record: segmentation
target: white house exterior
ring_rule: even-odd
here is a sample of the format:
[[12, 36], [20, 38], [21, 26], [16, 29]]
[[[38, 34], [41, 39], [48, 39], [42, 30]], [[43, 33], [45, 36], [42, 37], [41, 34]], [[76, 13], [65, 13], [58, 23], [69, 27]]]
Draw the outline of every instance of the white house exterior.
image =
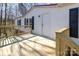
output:
[[[36, 6], [31, 9], [26, 15], [26, 16], [18, 18], [15, 22], [17, 26], [17, 20], [21, 19], [22, 21], [22, 25], [24, 25], [24, 18], [28, 19], [32, 18], [33, 15], [34, 17], [34, 30], [33, 28], [32, 33], [44, 36], [54, 39], [56, 38], [55, 32], [60, 29], [65, 27], [69, 27], [69, 9], [79, 7], [79, 4], [58, 4], [60, 5], [52, 6], [54, 5], [46, 6]], [[22, 30], [24, 30], [26, 29], [22, 27]]]

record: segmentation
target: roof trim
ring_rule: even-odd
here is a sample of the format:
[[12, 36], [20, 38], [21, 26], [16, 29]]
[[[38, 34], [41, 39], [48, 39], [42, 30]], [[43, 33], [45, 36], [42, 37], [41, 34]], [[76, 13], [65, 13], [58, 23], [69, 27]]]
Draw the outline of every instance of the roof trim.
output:
[[23, 17], [25, 17], [27, 14], [28, 13], [33, 9], [36, 7], [36, 8], [41, 7], [49, 7], [47, 6], [53, 7], [57, 7], [55, 8], [60, 7], [68, 6], [76, 3], [58, 3], [60, 4], [55, 3], [57, 4], [53, 4], [43, 5], [37, 5], [33, 6], [30, 10], [28, 10], [25, 16], [20, 16], [15, 19]]

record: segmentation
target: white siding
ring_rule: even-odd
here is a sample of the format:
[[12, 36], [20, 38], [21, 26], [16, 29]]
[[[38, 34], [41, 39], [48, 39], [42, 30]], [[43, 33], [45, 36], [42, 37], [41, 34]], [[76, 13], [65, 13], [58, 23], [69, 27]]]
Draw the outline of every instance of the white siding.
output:
[[[55, 39], [56, 36], [55, 36], [55, 33], [58, 30], [64, 27], [68, 27], [69, 24], [69, 21], [68, 18], [70, 17], [68, 16], [68, 11], [65, 12], [65, 10], [62, 10], [61, 8], [37, 8], [36, 10], [34, 10], [32, 14], [34, 14], [35, 17], [35, 24], [34, 25], [35, 26], [33, 31], [33, 33], [35, 33], [35, 34], [39, 34], [40, 31], [41, 35], [46, 36], [52, 38], [52, 39]], [[43, 25], [46, 23], [46, 26], [43, 26], [43, 28], [42, 28], [42, 19], [44, 23]], [[45, 18], [44, 14], [45, 15], [48, 14], [48, 16]], [[38, 17], [37, 15], [40, 15], [41, 16], [40, 19]], [[48, 20], [47, 23], [46, 23], [46, 20]], [[66, 13], [67, 12], [67, 15], [65, 16]], [[64, 20], [64, 18], [68, 20]], [[42, 29], [44, 28], [44, 30], [42, 31]], [[37, 12], [34, 12], [34, 11], [37, 11]], [[38, 19], [39, 19], [39, 22]], [[42, 32], [42, 33], [41, 33]]]
[[47, 14], [43, 14], [43, 19], [42, 20], [43, 22], [42, 33], [43, 36], [47, 36], [47, 37], [51, 38], [51, 22], [50, 13], [45, 13]]
[[42, 24], [42, 17], [40, 16], [39, 18], [38, 15], [35, 17], [34, 15], [34, 21], [35, 19], [34, 24], [34, 28], [33, 33], [41, 35], [42, 33], [42, 28], [41, 30]]
[[[69, 6], [64, 6], [64, 7], [57, 7], [57, 8], [53, 8], [53, 7], [52, 8], [48, 7], [46, 8], [45, 7], [43, 8], [43, 7], [40, 7], [40, 8], [37, 7], [37, 8], [35, 8], [32, 10], [24, 18], [26, 17], [26, 18], [32, 18], [33, 15], [35, 19], [34, 19], [35, 21], [34, 21], [34, 30], [32, 30], [33, 33], [45, 36], [52, 38], [52, 39], [55, 39], [56, 37], [55, 33], [56, 31], [64, 27], [69, 27], [69, 10], [70, 8], [76, 8], [76, 7], [79, 7], [79, 4], [74, 4]], [[46, 23], [46, 27], [44, 27], [42, 28], [42, 20], [44, 22], [43, 26]], [[49, 16], [45, 17], [46, 14]], [[44, 32], [43, 28], [46, 29]], [[40, 17], [38, 17], [40, 15]], [[45, 17], [45, 18], [44, 17]], [[48, 21], [48, 22], [47, 21]], [[47, 22], [47, 23], [46, 23]], [[49, 32], [48, 31], [49, 31]]]

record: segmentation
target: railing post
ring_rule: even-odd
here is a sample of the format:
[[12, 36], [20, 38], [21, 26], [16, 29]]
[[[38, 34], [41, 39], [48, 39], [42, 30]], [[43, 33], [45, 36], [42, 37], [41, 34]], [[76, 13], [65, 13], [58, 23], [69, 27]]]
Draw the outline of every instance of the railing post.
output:
[[61, 42], [60, 33], [56, 32], [56, 56], [60, 56], [61, 54]]
[[56, 32], [56, 55], [59, 56], [63, 56], [64, 55], [64, 51], [65, 47], [64, 49], [65, 46], [65, 42], [63, 37], [62, 39], [62, 33], [67, 36], [69, 36], [69, 29], [68, 28], [64, 28]]

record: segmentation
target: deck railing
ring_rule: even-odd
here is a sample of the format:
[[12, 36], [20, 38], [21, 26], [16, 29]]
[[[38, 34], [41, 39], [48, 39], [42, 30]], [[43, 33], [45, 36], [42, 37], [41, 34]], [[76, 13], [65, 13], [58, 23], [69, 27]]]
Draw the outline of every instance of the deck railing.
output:
[[[69, 36], [69, 28], [66, 28], [62, 29], [56, 32], [56, 54], [57, 56], [61, 56], [65, 55], [65, 56], [69, 54], [67, 53], [71, 53], [68, 55], [73, 56], [73, 55], [75, 52], [75, 55], [79, 55], [79, 45], [72, 40]], [[68, 48], [72, 49], [70, 50], [70, 52]], [[72, 52], [74, 51], [74, 53]]]
[[[12, 36], [19, 35], [27, 33], [31, 33], [31, 27], [33, 26], [29, 25], [31, 26], [23, 25], [19, 26], [13, 25], [1, 25], [0, 28], [0, 39], [6, 37]], [[27, 30], [25, 29], [29, 29], [26, 31], [22, 31], [21, 28]]]
[[[30, 26], [24, 25], [19, 26], [13, 25], [1, 25], [0, 28], [0, 48], [4, 47], [8, 45], [22, 41], [24, 39], [20, 39], [17, 37], [19, 37], [23, 34], [31, 33], [31, 24]], [[26, 29], [27, 29], [27, 30], [26, 31]], [[25, 31], [24, 32], [24, 30], [25, 30]]]

